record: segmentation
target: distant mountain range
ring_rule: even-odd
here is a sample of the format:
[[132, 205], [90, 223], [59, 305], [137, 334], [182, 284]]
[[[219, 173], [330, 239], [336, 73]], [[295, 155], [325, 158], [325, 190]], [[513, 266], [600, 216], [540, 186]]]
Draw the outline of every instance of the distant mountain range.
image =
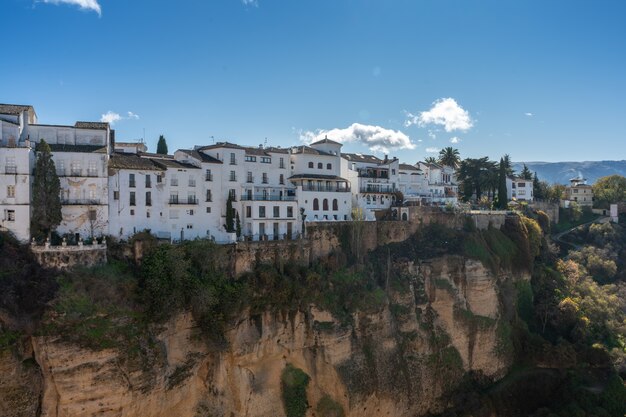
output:
[[544, 180], [550, 183], [568, 184], [570, 179], [581, 176], [587, 179], [587, 184], [592, 184], [599, 178], [610, 175], [618, 174], [626, 177], [626, 159], [619, 161], [593, 161], [575, 162], [517, 162], [513, 164], [513, 168], [518, 174], [522, 169], [524, 163], [525, 163], [531, 171], [536, 172], [540, 180]]

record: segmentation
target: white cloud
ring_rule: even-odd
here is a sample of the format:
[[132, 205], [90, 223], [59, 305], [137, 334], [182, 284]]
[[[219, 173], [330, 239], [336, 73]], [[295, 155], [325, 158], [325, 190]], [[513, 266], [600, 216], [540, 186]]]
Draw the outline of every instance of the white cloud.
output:
[[525, 116], [532, 117], [534, 116], [534, 114], [529, 112], [526, 112], [525, 114], [524, 112]]
[[428, 130], [428, 134], [429, 138], [433, 139], [434, 141], [437, 137], [433, 130]]
[[242, 2], [245, 6], [249, 6], [258, 7], [258, 0], [241, 0]]
[[457, 137], [453, 137], [450, 139], [450, 143], [457, 144], [461, 142], [461, 139]]
[[107, 113], [101, 115], [100, 122], [106, 122], [112, 125], [117, 122], [123, 120], [135, 120], [139, 119], [139, 115], [136, 114], [130, 111], [128, 111], [126, 116], [122, 116], [118, 113], [112, 111], [108, 111]]
[[329, 139], [342, 143], [352, 143], [357, 142], [365, 145], [372, 151], [377, 152], [388, 153], [389, 151], [407, 149], [415, 149], [416, 145], [412, 142], [408, 136], [402, 132], [384, 128], [379, 126], [369, 125], [355, 123], [345, 129], [340, 129], [309, 131], [299, 131], [300, 140], [308, 144], [326, 137]]
[[440, 149], [436, 147], [429, 147], [424, 150], [428, 153], [439, 153], [440, 151]]
[[79, 7], [79, 8], [83, 10], [90, 11], [88, 10], [95, 11], [99, 15], [101, 15], [101, 7], [97, 0], [43, 0], [44, 3], [55, 4], [64, 4], [75, 5]]
[[404, 126], [418, 125], [422, 127], [433, 124], [444, 126], [445, 132], [450, 132], [458, 130], [462, 131], [466, 131], [473, 127], [473, 121], [468, 112], [464, 109], [452, 98], [442, 98], [434, 102], [430, 110], [421, 112], [414, 114], [407, 112], [407, 119]]

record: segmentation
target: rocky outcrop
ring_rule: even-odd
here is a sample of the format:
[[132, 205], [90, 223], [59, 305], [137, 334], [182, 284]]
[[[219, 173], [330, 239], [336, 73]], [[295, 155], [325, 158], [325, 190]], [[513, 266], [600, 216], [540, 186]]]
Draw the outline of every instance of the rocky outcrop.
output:
[[[21, 414], [5, 414], [11, 416], [69, 417], [74, 416], [140, 417], [248, 417], [285, 416], [281, 396], [281, 373], [288, 362], [311, 376], [307, 391], [310, 416], [314, 416], [316, 403], [326, 394], [342, 406], [347, 417], [372, 417], [376, 416], [411, 417], [442, 410], [446, 403], [446, 395], [457, 386], [464, 374], [471, 370], [496, 379], [506, 373], [511, 359], [504, 349], [508, 341], [502, 340], [503, 308], [497, 291], [501, 281], [528, 278], [505, 275], [497, 277], [477, 262], [454, 256], [446, 256], [417, 264], [410, 262], [394, 265], [394, 272], [402, 276], [403, 280], [391, 280], [387, 288], [387, 303], [377, 311], [355, 313], [349, 322], [340, 322], [329, 313], [313, 306], [298, 312], [266, 312], [259, 315], [245, 314], [225, 332], [229, 347], [222, 349], [208, 348], [189, 314], [181, 314], [160, 329], [140, 353], [111, 350], [90, 351], [51, 336], [33, 338], [36, 373], [29, 376], [21, 364], [2, 359], [0, 363], [7, 368], [2, 374], [25, 374], [13, 380], [18, 387], [20, 378], [44, 381], [39, 415], [36, 407]], [[26, 388], [17, 388], [19, 400], [39, 405], [37, 382]]]

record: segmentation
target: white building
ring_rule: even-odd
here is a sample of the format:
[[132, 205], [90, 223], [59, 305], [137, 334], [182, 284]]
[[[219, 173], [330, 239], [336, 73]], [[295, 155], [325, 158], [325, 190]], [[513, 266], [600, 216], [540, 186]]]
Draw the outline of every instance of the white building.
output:
[[570, 179], [570, 185], [565, 187], [565, 196], [561, 203], [562, 207], [569, 207], [570, 202], [575, 202], [583, 207], [593, 207], [593, 190], [592, 186], [587, 184], [585, 178], [579, 177]]
[[395, 203], [399, 177], [399, 162], [398, 158], [388, 159], [386, 155], [384, 160], [372, 155], [348, 153], [342, 153], [342, 177], [347, 178], [351, 185], [353, 207], [360, 209], [364, 216], [365, 220], [376, 220], [375, 212], [382, 212], [387, 210]]
[[513, 200], [518, 201], [533, 202], [533, 180], [528, 180], [518, 177], [508, 176], [506, 180], [507, 193], [507, 197], [509, 201]]
[[454, 168], [433, 163], [418, 162], [415, 166], [421, 169], [424, 174], [426, 183], [423, 186], [424, 188], [421, 194], [423, 201], [438, 204], [456, 204], [458, 201], [458, 186], [456, 181]]
[[21, 106], [0, 104], [0, 231], [9, 231], [19, 240], [27, 242], [30, 238], [30, 211], [31, 189], [31, 174], [34, 163], [34, 152], [29, 141], [22, 136], [23, 128], [26, 123], [36, 121], [36, 115], [32, 106]]
[[423, 171], [418, 167], [408, 164], [399, 164], [398, 186], [401, 193], [402, 192], [404, 201], [414, 203], [421, 203], [427, 189], [427, 182]]
[[307, 146], [294, 147], [290, 149], [290, 165], [291, 175], [288, 179], [297, 187], [296, 195], [299, 209], [305, 217], [305, 221], [346, 221], [352, 219], [352, 199], [349, 181], [341, 176], [341, 144], [328, 139], [324, 139]]

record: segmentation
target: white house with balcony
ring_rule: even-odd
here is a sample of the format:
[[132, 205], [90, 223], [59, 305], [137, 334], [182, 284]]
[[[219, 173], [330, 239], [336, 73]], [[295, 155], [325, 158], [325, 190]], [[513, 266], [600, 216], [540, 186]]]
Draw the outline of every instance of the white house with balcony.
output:
[[521, 201], [532, 202], [534, 197], [533, 196], [533, 180], [527, 180], [520, 177], [508, 176], [506, 180], [507, 193], [507, 197], [509, 201]]
[[434, 163], [418, 162], [415, 166], [421, 170], [424, 174], [425, 181], [421, 195], [422, 201], [426, 203], [443, 204], [456, 204], [458, 201], [458, 185], [456, 181], [455, 172], [454, 168]]
[[298, 189], [296, 191], [298, 206], [305, 216], [305, 221], [346, 221], [352, 219], [352, 199], [350, 182], [341, 176], [341, 144], [325, 138], [310, 145], [290, 148], [290, 162], [291, 175], [288, 180]]
[[352, 193], [352, 205], [363, 213], [365, 220], [376, 220], [376, 212], [383, 212], [389, 209], [396, 201], [396, 195], [399, 190], [398, 186], [399, 174], [399, 162], [397, 158], [389, 159], [386, 155], [383, 160], [373, 155], [355, 153], [342, 153], [342, 176], [350, 181]]

